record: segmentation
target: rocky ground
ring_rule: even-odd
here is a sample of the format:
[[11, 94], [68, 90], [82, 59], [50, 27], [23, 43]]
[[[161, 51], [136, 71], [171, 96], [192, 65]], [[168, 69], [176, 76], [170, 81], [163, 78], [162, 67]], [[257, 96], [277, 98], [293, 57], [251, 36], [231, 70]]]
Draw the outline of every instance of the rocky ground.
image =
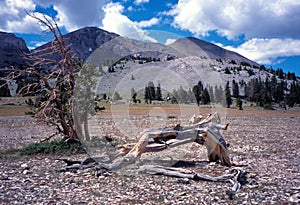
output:
[[[222, 134], [230, 145], [229, 149], [230, 155], [237, 168], [248, 172], [248, 184], [243, 187], [232, 200], [225, 193], [233, 186], [229, 183], [220, 183], [201, 181], [186, 181], [164, 176], [141, 175], [137, 176], [103, 172], [100, 176], [96, 176], [93, 169], [80, 170], [75, 172], [58, 172], [57, 170], [64, 166], [63, 162], [55, 159], [60, 158], [85, 159], [87, 154], [78, 154], [65, 156], [51, 155], [20, 156], [17, 152], [7, 151], [41, 139], [54, 131], [50, 128], [40, 125], [36, 125], [35, 121], [26, 116], [19, 117], [5, 116], [0, 116], [0, 148], [2, 152], [6, 150], [5, 154], [0, 154], [0, 204], [295, 204], [300, 203], [300, 111], [295, 110], [283, 111], [265, 111], [251, 108], [241, 111], [231, 109], [227, 110], [226, 122], [231, 122], [228, 130]], [[208, 163], [201, 153], [202, 147], [194, 145], [188, 149], [184, 159], [193, 163], [186, 168], [214, 176], [229, 173], [233, 168], [224, 167], [214, 163]], [[105, 122], [107, 113], [103, 112], [101, 119]], [[114, 132], [113, 125], [109, 131]], [[142, 124], [141, 119], [136, 120]], [[141, 117], [146, 113], [141, 112]], [[117, 131], [114, 135], [118, 135]]]

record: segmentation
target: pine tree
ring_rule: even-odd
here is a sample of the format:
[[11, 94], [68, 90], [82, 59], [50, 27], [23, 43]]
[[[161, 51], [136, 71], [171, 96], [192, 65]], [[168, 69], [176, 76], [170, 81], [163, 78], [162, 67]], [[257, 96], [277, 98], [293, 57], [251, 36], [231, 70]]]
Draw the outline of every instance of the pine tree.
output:
[[149, 104], [147, 103], [150, 101], [151, 101], [149, 93], [149, 89], [147, 85], [145, 88], [144, 95], [145, 103]]
[[155, 100], [162, 101], [163, 101], [161, 89], [160, 82], [156, 88], [155, 96]]
[[214, 96], [213, 87], [209, 85], [208, 87], [208, 91], [210, 98], [210, 102], [215, 102]]
[[278, 85], [277, 84], [277, 79], [275, 75], [272, 75], [270, 84], [271, 95], [275, 102], [278, 102], [278, 96], [276, 94], [276, 90]]
[[239, 87], [238, 83], [234, 82], [236, 81], [234, 79], [232, 82], [232, 89], [233, 97], [238, 98], [239, 96]]
[[175, 104], [179, 102], [179, 98], [178, 93], [174, 88], [172, 95], [173, 95], [171, 99], [172, 104]]
[[298, 91], [297, 90], [297, 86], [295, 82], [293, 82], [290, 87], [290, 91], [288, 96], [287, 97], [287, 104], [289, 107], [293, 107], [297, 102], [298, 97], [297, 96]]
[[242, 105], [243, 105], [243, 101], [239, 98], [241, 97], [237, 98], [236, 103], [236, 107], [240, 108], [239, 109], [239, 110], [243, 110]]
[[224, 96], [223, 89], [221, 85], [217, 86], [216, 84], [214, 94], [214, 98], [216, 103], [221, 103], [223, 100]]
[[[85, 63], [82, 67], [79, 74], [76, 79], [79, 86], [76, 89], [77, 94], [78, 98], [77, 102], [78, 102], [80, 117], [81, 122], [83, 122], [84, 128], [84, 135], [86, 140], [90, 140], [90, 135], [88, 131], [88, 116], [90, 115], [94, 115], [96, 114], [96, 110], [97, 104], [95, 104], [95, 98], [96, 96], [94, 92], [95, 89], [97, 84], [96, 76], [100, 75], [99, 74], [95, 68], [96, 67], [92, 64]], [[66, 104], [71, 96], [69, 92], [69, 86], [65, 85], [64, 84], [61, 88], [62, 95], [60, 100], [62, 104]]]
[[194, 86], [192, 90], [193, 92], [198, 106], [200, 105], [202, 92], [204, 87], [202, 82], [200, 80], [197, 85]]
[[230, 91], [229, 82], [227, 81], [225, 89], [225, 99], [227, 107], [228, 108], [230, 108], [230, 106], [232, 103], [231, 92]]
[[122, 100], [122, 98], [118, 92], [116, 91], [115, 91], [112, 96], [112, 100], [115, 101]]
[[284, 79], [284, 73], [282, 69], [280, 68], [278, 68], [275, 72], [275, 73], [278, 77], [280, 79]]
[[284, 93], [285, 85], [283, 81], [282, 81], [277, 85], [276, 94], [279, 102], [284, 100]]
[[224, 71], [225, 74], [231, 74], [231, 73], [228, 67], [226, 67]]
[[198, 81], [198, 85], [197, 83], [199, 91], [202, 92], [204, 88], [204, 86], [202, 82], [200, 81]]
[[[8, 85], [7, 86], [6, 81], [0, 80], [0, 96], [3, 97], [11, 97], [10, 91]], [[1, 74], [0, 72], [0, 76], [1, 78]]]
[[200, 105], [201, 97], [201, 93], [199, 89], [198, 85], [195, 85], [192, 90], [193, 91], [198, 107]]
[[180, 103], [187, 103], [188, 99], [188, 95], [187, 91], [184, 90], [182, 86], [181, 85], [178, 91], [178, 99]]
[[156, 97], [155, 91], [155, 87], [153, 82], [151, 80], [148, 84], [149, 99], [151, 100], [155, 100], [155, 95]]
[[210, 96], [208, 91], [207, 88], [204, 88], [203, 92], [202, 93], [202, 104], [206, 105], [210, 103]]
[[191, 89], [189, 89], [188, 92], [188, 102], [191, 103], [195, 103], [196, 101], [195, 96]]
[[134, 88], [131, 88], [131, 98], [134, 103], [137, 103], [137, 98], [136, 100], [137, 94]]

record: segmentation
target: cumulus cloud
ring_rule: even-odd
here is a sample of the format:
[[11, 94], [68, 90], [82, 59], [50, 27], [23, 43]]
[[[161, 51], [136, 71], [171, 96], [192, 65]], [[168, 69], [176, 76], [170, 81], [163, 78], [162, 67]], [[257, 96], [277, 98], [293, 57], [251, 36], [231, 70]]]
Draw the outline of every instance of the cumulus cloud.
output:
[[62, 1], [58, 1], [54, 3], [54, 9], [58, 12], [57, 17], [59, 21], [60, 24], [65, 26], [68, 31], [72, 31], [80, 28], [86, 26], [93, 26], [98, 25], [101, 23], [101, 19], [105, 16], [103, 16], [102, 7], [109, 1], [107, 0], [90, 0], [87, 2], [80, 0], [66, 0]]
[[173, 26], [181, 29], [187, 30], [197, 35], [207, 35], [209, 31], [217, 31], [220, 35], [225, 36], [229, 39], [232, 39], [244, 33], [247, 39], [256, 38], [274, 37], [285, 38], [290, 37], [295, 38], [300, 36], [300, 2], [291, 0], [275, 0], [253, 1], [243, 1], [229, 0], [220, 2], [219, 0], [179, 0], [178, 4], [174, 6], [171, 10], [167, 12], [167, 15], [173, 16]]
[[150, 1], [148, 0], [135, 0], [134, 3], [134, 4], [139, 5], [144, 3], [148, 3]]
[[20, 1], [14, 0], [4, 0], [6, 1], [1, 0], [0, 3], [0, 30], [6, 31], [8, 32], [31, 33], [35, 32], [36, 33], [40, 31], [39, 27], [34, 20], [30, 17], [28, 17], [25, 11], [32, 12], [34, 11], [36, 6], [33, 1], [29, 0]]
[[[21, 1], [17, 0], [0, 0], [0, 30], [19, 33], [40, 33], [43, 29], [40, 25], [36, 24], [36, 20], [26, 15], [25, 10], [38, 16], [42, 14], [35, 12], [37, 7], [48, 8], [52, 7], [57, 13], [55, 17], [60, 26], [64, 26], [66, 30], [70, 32], [85, 26], [96, 26], [101, 27], [106, 30], [137, 39], [142, 40], [157, 42], [156, 40], [148, 35], [148, 31], [142, 30], [157, 24], [161, 20], [155, 17], [148, 20], [138, 21], [133, 21], [123, 14], [124, 8], [120, 3], [113, 3], [109, 0], [89, 0], [88, 3], [81, 0], [54, 0], [50, 2], [41, 0], [25, 0]], [[140, 4], [149, 2], [149, 0], [137, 0], [136, 3]]]
[[145, 20], [138, 22], [133, 22], [135, 23], [137, 27], [143, 28], [150, 27], [154, 25], [158, 24], [159, 20], [158, 18], [154, 17], [149, 20]]
[[154, 18], [151, 19], [147, 21], [135, 22], [134, 22], [128, 18], [128, 17], [123, 14], [124, 8], [120, 3], [107, 3], [103, 8], [103, 10], [105, 14], [104, 18], [102, 20], [103, 29], [112, 32], [125, 36], [136, 39], [140, 40], [144, 40], [153, 42], [157, 42], [156, 40], [148, 35], [148, 32], [142, 29], [144, 27], [148, 27], [158, 23], [158, 19]]
[[229, 50], [231, 50], [241, 54], [242, 55], [261, 64], [269, 64], [276, 63], [277, 57], [281, 57], [300, 56], [300, 40], [288, 38], [284, 39], [274, 38], [268, 39], [264, 39], [254, 38], [237, 47], [227, 46], [221, 46]]
[[31, 41], [30, 40], [29, 45], [27, 45], [29, 49], [30, 50], [34, 49], [47, 43], [46, 41]]
[[80, 0], [63, 0], [65, 1], [57, 0], [50, 1], [36, 0], [0, 0], [0, 29], [8, 32], [27, 33], [40, 33], [42, 29], [37, 25], [35, 20], [27, 16], [25, 11], [30, 13], [34, 12], [37, 16], [39, 13], [35, 12], [36, 7], [39, 6], [43, 8], [49, 8], [51, 5], [57, 13], [56, 17], [58, 24], [65, 27], [67, 31], [72, 31], [84, 26], [91, 26], [100, 25], [104, 14], [102, 10], [102, 6], [109, 2], [109, 0], [89, 0], [88, 3]]

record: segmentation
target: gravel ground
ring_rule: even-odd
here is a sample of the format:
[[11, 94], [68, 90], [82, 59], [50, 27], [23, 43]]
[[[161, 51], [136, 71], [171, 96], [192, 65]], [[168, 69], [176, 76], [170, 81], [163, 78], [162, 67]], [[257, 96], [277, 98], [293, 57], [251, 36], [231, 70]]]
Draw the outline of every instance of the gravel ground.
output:
[[[200, 181], [183, 181], [171, 177], [144, 175], [134, 176], [103, 172], [101, 176], [96, 177], [93, 169], [80, 170], [76, 172], [57, 172], [65, 163], [55, 160], [61, 157], [65, 158], [82, 159], [86, 158], [87, 154], [78, 154], [70, 156], [39, 155], [33, 156], [21, 156], [13, 153], [0, 156], [0, 204], [296, 204], [300, 203], [300, 111], [266, 111], [254, 109], [248, 109], [241, 111], [231, 109], [227, 111], [227, 120], [230, 124], [228, 130], [222, 134], [230, 145], [229, 150], [233, 162], [241, 169], [248, 172], [248, 184], [242, 187], [233, 200], [229, 199], [225, 192], [233, 185], [229, 183], [220, 183]], [[54, 130], [41, 125], [36, 125], [36, 122], [28, 117], [7, 117], [0, 117], [1, 125], [0, 149], [5, 150], [19, 147], [43, 138]], [[200, 147], [192, 146], [187, 152], [185, 160], [197, 162], [192, 166], [186, 168], [211, 175], [218, 175], [229, 173], [232, 168], [224, 167], [214, 163], [208, 163], [206, 159], [198, 155]], [[104, 120], [110, 121], [103, 116]]]

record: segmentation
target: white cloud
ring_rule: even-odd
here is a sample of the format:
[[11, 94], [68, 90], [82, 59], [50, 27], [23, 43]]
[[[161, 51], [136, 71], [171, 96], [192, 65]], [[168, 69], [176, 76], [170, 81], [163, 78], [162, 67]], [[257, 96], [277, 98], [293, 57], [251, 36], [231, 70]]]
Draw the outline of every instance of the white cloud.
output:
[[16, 0], [7, 0], [3, 1], [4, 0], [0, 1], [0, 30], [2, 30], [8, 32], [30, 33], [36, 33], [40, 31], [40, 27], [37, 25], [35, 20], [30, 17], [28, 17], [25, 11], [31, 12], [34, 11], [36, 6], [33, 1], [29, 0], [20, 1]]
[[47, 43], [46, 41], [31, 41], [30, 40], [29, 45], [27, 45], [30, 51], [31, 50], [32, 50]]
[[131, 21], [128, 17], [122, 14], [124, 10], [124, 7], [119, 3], [108, 3], [108, 4], [103, 7], [103, 8], [105, 15], [103, 19], [102, 20], [103, 29], [112, 32], [125, 36], [136, 39], [140, 40], [144, 40], [153, 42], [157, 42], [155, 39], [149, 36], [147, 31], [146, 31], [141, 28], [151, 26], [157, 23], [158, 23], [158, 19], [154, 18], [147, 21], [135, 22]]
[[150, 1], [148, 0], [135, 0], [134, 3], [134, 4], [138, 5], [142, 4], [147, 3]]
[[[31, 13], [35, 11], [36, 6], [40, 6], [44, 8], [49, 8], [51, 5], [57, 12], [57, 16], [58, 24], [65, 26], [67, 31], [72, 31], [81, 27], [86, 26], [96, 26], [101, 24], [101, 20], [104, 14], [102, 10], [102, 6], [106, 4], [110, 0], [89, 0], [88, 3], [84, 2], [80, 0], [52, 0], [51, 2], [47, 1], [39, 0], [0, 0], [0, 29], [7, 32], [28, 33], [40, 33], [42, 29], [37, 25], [35, 20], [27, 16], [25, 11]], [[36, 11], [35, 15], [39, 15]]]
[[170, 38], [168, 39], [166, 39], [165, 45], [168, 45], [173, 43], [177, 40], [176, 39]]
[[261, 64], [271, 64], [275, 62], [278, 57], [300, 56], [300, 40], [288, 38], [284, 39], [275, 38], [267, 39], [262, 39], [254, 38], [237, 47], [227, 46], [221, 46], [229, 50], [235, 51], [236, 52], [244, 56]]
[[295, 38], [300, 36], [300, 1], [286, 0], [275, 0], [253, 1], [246, 1], [228, 0], [220, 2], [219, 0], [179, 0], [178, 4], [173, 7], [167, 14], [174, 17], [173, 22], [173, 26], [181, 29], [188, 30], [196, 35], [207, 35], [209, 31], [215, 30], [221, 35], [225, 36], [230, 39], [232, 39], [244, 33], [248, 39], [253, 38], [275, 37], [286, 38], [290, 37]]
[[54, 3], [54, 8], [58, 13], [57, 17], [59, 20], [60, 25], [64, 25], [68, 31], [72, 31], [80, 28], [86, 26], [92, 26], [99, 25], [101, 22], [102, 17], [103, 19], [103, 11], [101, 10], [104, 5], [109, 1], [107, 0], [89, 0], [88, 3], [84, 1], [80, 0], [66, 0], [62, 1], [58, 1]]
[[133, 22], [135, 23], [137, 27], [141, 28], [150, 27], [154, 25], [158, 24], [159, 20], [158, 18], [154, 17], [149, 20], [145, 20], [138, 22]]

